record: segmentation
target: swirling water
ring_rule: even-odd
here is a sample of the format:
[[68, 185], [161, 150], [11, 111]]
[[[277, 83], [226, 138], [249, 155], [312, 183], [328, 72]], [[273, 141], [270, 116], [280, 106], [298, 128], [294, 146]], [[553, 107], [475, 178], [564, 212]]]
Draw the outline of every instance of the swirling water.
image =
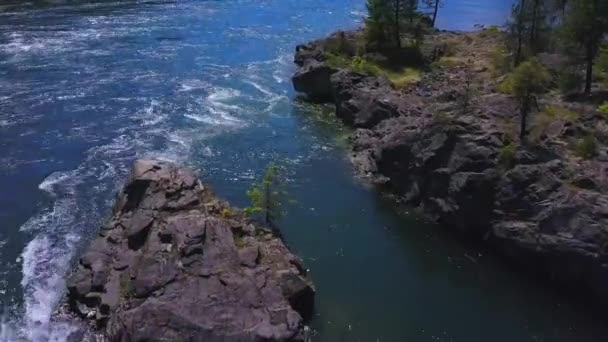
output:
[[[198, 169], [219, 194], [238, 205], [246, 205], [245, 190], [270, 160], [279, 160], [288, 167], [290, 192], [298, 202], [283, 223], [287, 240], [309, 267], [318, 289], [317, 315], [312, 323], [316, 341], [601, 341], [607, 330], [590, 313], [525, 276], [521, 276], [490, 256], [399, 210], [354, 179], [340, 139], [346, 132], [317, 110], [295, 102], [289, 79], [294, 69], [291, 62], [294, 45], [341, 28], [356, 27], [366, 9], [362, 0], [257, 0], [189, 1], [114, 1], [75, 3], [0, 5], [0, 306], [5, 310], [0, 328], [0, 341], [63, 341], [72, 327], [67, 322], [53, 322], [50, 316], [63, 295], [66, 272], [109, 212], [113, 197], [136, 157], [152, 157], [175, 161]], [[449, 0], [438, 21], [445, 28], [466, 29], [477, 23], [500, 23], [508, 8], [508, 1]]]

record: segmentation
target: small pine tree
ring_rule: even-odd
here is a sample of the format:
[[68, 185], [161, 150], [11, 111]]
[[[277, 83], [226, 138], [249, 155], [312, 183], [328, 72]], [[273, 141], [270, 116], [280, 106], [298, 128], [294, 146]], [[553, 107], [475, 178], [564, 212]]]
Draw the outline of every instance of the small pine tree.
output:
[[259, 182], [255, 182], [247, 192], [247, 195], [251, 202], [251, 207], [245, 208], [245, 212], [249, 214], [262, 214], [265, 222], [274, 229], [277, 221], [283, 216], [284, 212], [283, 208], [285, 200], [287, 196], [284, 185], [284, 181], [281, 168], [277, 165], [271, 162], [266, 169], [263, 179]]
[[528, 118], [528, 114], [532, 111], [536, 103], [536, 96], [546, 90], [550, 81], [550, 77], [549, 73], [546, 69], [537, 59], [534, 58], [520, 64], [514, 71], [510, 78], [510, 91], [514, 96], [518, 102], [520, 111], [520, 140], [524, 141], [527, 133], [526, 126]]
[[566, 52], [576, 59], [581, 52], [586, 67], [585, 80], [585, 94], [590, 96], [593, 78], [593, 69], [596, 57], [600, 51], [600, 47], [605, 35], [608, 33], [608, 1], [604, 0], [573, 0], [568, 3], [566, 15], [562, 27], [562, 37], [566, 46], [575, 46], [581, 48], [575, 49], [570, 49]]
[[387, 20], [388, 14], [388, 8], [386, 0], [367, 0], [367, 4], [368, 16], [365, 22], [366, 23], [365, 27], [366, 41], [367, 45], [376, 48], [380, 48], [385, 46], [387, 42], [387, 28], [388, 24]]

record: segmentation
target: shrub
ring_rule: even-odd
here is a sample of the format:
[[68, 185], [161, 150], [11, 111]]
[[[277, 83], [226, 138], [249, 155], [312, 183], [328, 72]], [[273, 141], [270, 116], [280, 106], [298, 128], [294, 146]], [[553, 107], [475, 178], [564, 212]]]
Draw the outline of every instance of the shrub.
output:
[[251, 206], [244, 209], [246, 214], [259, 214], [263, 215], [265, 222], [274, 229], [276, 221], [281, 218], [284, 213], [283, 208], [287, 194], [284, 188], [284, 180], [282, 175], [281, 168], [277, 165], [271, 162], [266, 169], [264, 176], [260, 182], [255, 182], [247, 192], [247, 195], [251, 202]]
[[576, 150], [575, 151], [578, 156], [584, 159], [590, 159], [598, 155], [598, 149], [597, 142], [594, 135], [590, 134], [579, 140], [576, 146]]
[[414, 68], [405, 68], [399, 71], [387, 71], [386, 75], [396, 88], [403, 89], [408, 87], [420, 81], [421, 77], [421, 70]]
[[495, 76], [500, 76], [505, 74], [511, 71], [512, 62], [509, 53], [503, 48], [497, 48], [490, 52], [490, 59], [492, 71]]
[[513, 81], [511, 77], [506, 77], [498, 86], [498, 92], [505, 94], [512, 94], [513, 92]]
[[597, 70], [604, 73], [608, 73], [608, 46], [603, 46], [600, 50], [596, 59], [596, 64]]
[[230, 207], [224, 207], [221, 211], [220, 215], [224, 218], [231, 218], [236, 215], [235, 214], [234, 210]]
[[350, 62], [350, 68], [358, 72], [369, 74], [374, 74], [372, 75], [380, 74], [382, 71], [378, 66], [374, 64], [359, 56], [355, 56]]
[[517, 149], [514, 143], [510, 143], [503, 146], [499, 151], [498, 157], [498, 161], [499, 165], [506, 169], [510, 169], [514, 167], [516, 162], [516, 155]]
[[343, 56], [330, 53], [326, 53], [324, 54], [325, 62], [326, 62], [328, 66], [335, 68], [346, 68], [350, 66], [350, 59]]
[[576, 120], [579, 116], [579, 114], [566, 108], [556, 105], [549, 105], [544, 108], [543, 113], [549, 117], [554, 119], [558, 119], [571, 120], [569, 121]]
[[558, 81], [558, 86], [562, 95], [568, 95], [580, 91], [581, 87], [583, 83], [583, 76], [579, 72], [571, 70], [565, 70], [559, 74]]
[[437, 61], [433, 62], [431, 65], [432, 68], [447, 68], [445, 69], [453, 68], [462, 64], [463, 64], [462, 60], [459, 59], [454, 57], [442, 57]]
[[608, 116], [608, 101], [600, 105], [598, 108], [599, 111], [607, 116]]

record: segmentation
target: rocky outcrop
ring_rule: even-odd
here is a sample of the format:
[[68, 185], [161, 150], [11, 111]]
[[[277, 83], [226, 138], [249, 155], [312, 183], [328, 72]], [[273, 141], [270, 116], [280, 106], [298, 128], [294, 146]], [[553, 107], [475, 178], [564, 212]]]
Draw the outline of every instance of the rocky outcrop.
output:
[[267, 230], [253, 225], [236, 211], [217, 199], [189, 170], [159, 161], [141, 160], [136, 162], [129, 181], [117, 198], [112, 217], [86, 251], [68, 282], [68, 298], [71, 309], [80, 316], [91, 321], [112, 341], [288, 341], [302, 339], [303, 324], [312, 314], [315, 292], [298, 260], [277, 237]]
[[[512, 140], [505, 130], [505, 123], [517, 122], [516, 106], [509, 96], [492, 92], [492, 84], [486, 84], [477, 74], [485, 72], [482, 67], [472, 71], [462, 67], [454, 67], [449, 70], [438, 70], [425, 76], [415, 88], [407, 91], [394, 90], [383, 78], [340, 70], [331, 75], [332, 101], [336, 107], [336, 114], [347, 125], [356, 128], [351, 138], [352, 146], [351, 159], [360, 173], [382, 187], [395, 193], [407, 203], [421, 208], [429, 217], [447, 228], [482, 241], [512, 261], [561, 284], [588, 292], [593, 298], [608, 302], [608, 159], [606, 147], [601, 145], [599, 156], [593, 160], [583, 160], [574, 156], [565, 143], [574, 133], [588, 132], [606, 120], [595, 117], [591, 120], [583, 117], [576, 123], [570, 123], [554, 137], [538, 143], [519, 146], [510, 154], [506, 149]], [[463, 85], [469, 81], [478, 85], [477, 95], [465, 105]], [[316, 58], [319, 53], [307, 57]]]

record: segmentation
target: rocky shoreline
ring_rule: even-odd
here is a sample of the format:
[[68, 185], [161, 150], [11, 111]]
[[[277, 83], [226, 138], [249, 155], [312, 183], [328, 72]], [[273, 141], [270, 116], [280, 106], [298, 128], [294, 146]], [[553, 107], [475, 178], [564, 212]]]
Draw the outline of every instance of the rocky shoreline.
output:
[[131, 177], [117, 197], [112, 216], [80, 260], [77, 268], [68, 281], [68, 309], [112, 341], [305, 341], [307, 332], [304, 324], [312, 317], [315, 290], [299, 260], [272, 232], [251, 222], [247, 217], [220, 200], [188, 170], [169, 163], [151, 160], [140, 160], [135, 163]]
[[[593, 130], [606, 133], [608, 120], [592, 107], [567, 104], [577, 115], [577, 119], [551, 125], [549, 132], [541, 134], [538, 142], [513, 147], [513, 137], [508, 134], [505, 123], [517, 122], [518, 114], [515, 102], [510, 96], [497, 91], [498, 82], [488, 75], [489, 71], [481, 56], [485, 37], [484, 32], [460, 34], [446, 32], [435, 34], [437, 39], [461, 39], [468, 46], [453, 60], [470, 61], [437, 68], [424, 74], [419, 82], [407, 89], [399, 89], [384, 77], [355, 71], [351, 68], [334, 66], [328, 62], [328, 49], [337, 45], [348, 45], [355, 32], [339, 32], [326, 38], [298, 46], [294, 59], [298, 67], [293, 79], [294, 88], [311, 102], [333, 103], [336, 108], [336, 116], [353, 129], [351, 160], [361, 175], [396, 195], [409, 205], [418, 207], [435, 222], [463, 236], [479, 240], [520, 267], [542, 275], [557, 287], [568, 287], [580, 294], [590, 295], [594, 301], [608, 303], [608, 154], [601, 138], [597, 157], [588, 160], [576, 157], [569, 146], [571, 140]], [[461, 101], [471, 82], [477, 91], [463, 110]]]

